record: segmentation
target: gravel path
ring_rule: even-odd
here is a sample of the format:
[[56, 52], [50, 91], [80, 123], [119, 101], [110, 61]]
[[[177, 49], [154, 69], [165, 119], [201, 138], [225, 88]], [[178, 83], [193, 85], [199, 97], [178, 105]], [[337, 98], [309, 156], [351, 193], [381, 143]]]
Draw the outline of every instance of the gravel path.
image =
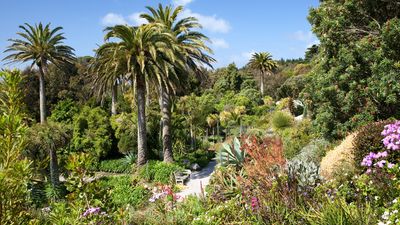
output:
[[210, 177], [214, 170], [217, 163], [215, 160], [212, 160], [207, 166], [200, 171], [192, 173], [189, 180], [185, 185], [185, 189], [178, 193], [176, 194], [183, 198], [182, 199], [190, 195], [193, 195], [200, 196], [202, 192], [202, 189], [205, 190], [205, 188], [208, 184], [210, 179]]

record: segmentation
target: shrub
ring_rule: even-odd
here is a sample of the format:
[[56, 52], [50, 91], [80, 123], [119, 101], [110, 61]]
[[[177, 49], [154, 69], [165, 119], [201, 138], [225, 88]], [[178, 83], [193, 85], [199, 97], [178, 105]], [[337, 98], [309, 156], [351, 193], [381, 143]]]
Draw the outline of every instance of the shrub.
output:
[[56, 122], [71, 123], [72, 123], [73, 119], [73, 118], [79, 111], [79, 109], [74, 101], [70, 99], [66, 99], [66, 100], [59, 101], [55, 106], [51, 113], [50, 119]]
[[307, 145], [312, 139], [313, 137], [311, 128], [311, 124], [309, 120], [303, 120], [303, 121], [297, 124], [294, 127], [282, 130], [279, 130], [278, 133], [281, 137], [283, 141], [283, 145], [285, 157], [289, 159], [293, 158], [294, 157], [300, 153], [301, 149]]
[[115, 132], [115, 136], [118, 140], [118, 151], [123, 154], [127, 154], [129, 152], [135, 153], [137, 152], [136, 147], [137, 149], [137, 129], [134, 114], [130, 114], [122, 113], [121, 114], [112, 116], [110, 120], [112, 128]]
[[141, 178], [149, 182], [154, 181], [152, 182], [157, 182], [163, 184], [170, 184], [174, 183], [172, 178], [173, 172], [174, 172], [183, 168], [175, 163], [167, 163], [159, 161], [149, 161], [148, 163], [140, 168], [139, 169], [138, 173]]
[[263, 188], [269, 188], [271, 184], [271, 178], [277, 174], [284, 166], [286, 164], [286, 160], [283, 155], [283, 150], [282, 143], [280, 139], [275, 137], [267, 137], [262, 139], [258, 139], [254, 137], [250, 137], [243, 141], [243, 149], [248, 155], [248, 159], [244, 165], [244, 169], [248, 175], [247, 180], [249, 183], [246, 185], [251, 185], [251, 183], [257, 183]]
[[131, 164], [126, 161], [126, 158], [120, 158], [122, 159], [118, 159], [104, 160], [99, 162], [98, 165], [97, 169], [100, 171], [106, 172], [121, 173], [126, 173], [130, 172], [132, 168], [132, 164]]
[[274, 129], [281, 129], [286, 128], [292, 126], [293, 122], [293, 117], [288, 113], [281, 111], [277, 111], [273, 114], [272, 119], [272, 125]]
[[314, 139], [301, 149], [300, 153], [293, 158], [294, 159], [305, 161], [310, 161], [319, 164], [322, 158], [325, 156], [326, 152], [330, 145], [330, 144], [331, 143], [324, 139]]
[[112, 142], [111, 137], [111, 129], [109, 121], [107, 112], [98, 107], [96, 108], [91, 108], [86, 106], [81, 110], [80, 114], [75, 116], [73, 121], [74, 131], [72, 141], [72, 146], [76, 152], [85, 152], [89, 153], [94, 156], [98, 159], [107, 155], [111, 149]]
[[385, 150], [385, 148], [382, 142], [383, 137], [381, 134], [384, 129], [384, 126], [394, 121], [391, 120], [384, 120], [386, 121], [373, 122], [359, 129], [353, 141], [353, 151], [356, 168], [363, 169], [361, 163], [365, 156], [372, 152], [376, 153], [381, 152]]
[[210, 161], [214, 156], [215, 155], [213, 151], [203, 150], [199, 149], [195, 151], [185, 154], [179, 156], [175, 156], [175, 160], [177, 163], [183, 167], [187, 167], [188, 169], [188, 164], [184, 164], [184, 161], [189, 160], [190, 164], [196, 163], [198, 164], [202, 167], [204, 167], [208, 165]]
[[147, 202], [149, 195], [149, 191], [142, 186], [132, 186], [132, 178], [129, 176], [117, 176], [115, 177], [104, 177], [99, 181], [102, 188], [111, 190], [111, 199], [112, 203], [119, 207], [123, 207], [129, 204], [135, 208], [142, 206], [144, 202]]
[[30, 201], [29, 196], [28, 183], [32, 178], [32, 172], [30, 166], [31, 162], [22, 156], [22, 151], [25, 147], [26, 143], [26, 127], [24, 120], [26, 119], [22, 113], [23, 106], [22, 99], [23, 94], [19, 88], [22, 81], [21, 75], [19, 71], [0, 71], [0, 197], [0, 224], [24, 224], [29, 223], [30, 217]]

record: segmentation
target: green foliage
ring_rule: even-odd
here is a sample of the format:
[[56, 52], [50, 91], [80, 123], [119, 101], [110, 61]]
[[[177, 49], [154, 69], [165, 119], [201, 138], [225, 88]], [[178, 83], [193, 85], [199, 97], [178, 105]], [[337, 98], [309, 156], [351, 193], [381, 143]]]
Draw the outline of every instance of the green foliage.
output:
[[294, 122], [294, 119], [289, 113], [281, 111], [276, 111], [273, 115], [271, 120], [272, 126], [273, 128], [278, 130], [281, 129], [287, 128], [292, 126]]
[[294, 158], [292, 159], [310, 162], [313, 162], [319, 164], [321, 160], [325, 155], [327, 151], [330, 146], [330, 142], [324, 139], [312, 139], [307, 145], [303, 147], [298, 155], [294, 156]]
[[31, 162], [22, 156], [22, 152], [26, 145], [26, 126], [24, 122], [22, 99], [22, 93], [19, 87], [22, 80], [20, 72], [16, 71], [0, 71], [0, 197], [0, 224], [26, 224], [30, 219], [30, 211], [29, 213], [30, 202], [28, 184], [33, 175], [30, 167]]
[[167, 163], [159, 161], [149, 161], [148, 163], [143, 166], [139, 168], [138, 173], [139, 177], [149, 182], [154, 182], [164, 184], [172, 184], [174, 183], [173, 176], [173, 172], [183, 169], [182, 167], [174, 163]]
[[221, 69], [219, 70], [222, 70], [217, 72], [222, 73], [222, 74], [219, 79], [215, 82], [213, 89], [218, 93], [223, 93], [229, 90], [232, 90], [239, 93], [241, 85], [243, 81], [238, 71], [238, 69], [235, 64], [231, 64], [226, 67], [227, 68]]
[[240, 141], [235, 137], [233, 141], [233, 145], [228, 144], [227, 142], [223, 143], [223, 147], [217, 152], [216, 157], [219, 163], [223, 166], [233, 165], [237, 167], [242, 167], [245, 160], [246, 154], [245, 152], [241, 150], [241, 148]]
[[252, 214], [250, 209], [246, 209], [238, 204], [241, 198], [237, 197], [221, 204], [206, 211], [208, 213], [204, 213], [195, 218], [194, 219], [191, 224], [198, 225], [217, 224], [215, 225], [230, 224], [252, 224], [256, 225], [259, 224], [263, 224], [256, 216]]
[[344, 200], [339, 198], [334, 200], [326, 199], [323, 203], [318, 210], [315, 209], [304, 215], [307, 223], [315, 225], [336, 224], [360, 224], [371, 225], [377, 223], [377, 217], [372, 207], [368, 204], [360, 206], [353, 204], [347, 204]]
[[132, 169], [133, 164], [128, 163], [126, 159], [124, 158], [120, 158], [122, 159], [116, 159], [104, 160], [99, 162], [97, 167], [98, 171], [108, 172], [119, 173], [129, 173]]
[[56, 151], [57, 155], [60, 156], [60, 166], [62, 167], [65, 163], [65, 157], [69, 152], [69, 144], [71, 140], [72, 135], [72, 131], [71, 127], [65, 124], [56, 123], [56, 122], [49, 121], [45, 124], [36, 124], [28, 129], [27, 134], [27, 146], [24, 151], [24, 155], [31, 159], [33, 162], [33, 167], [38, 171], [43, 173], [47, 173], [49, 169], [49, 150]]
[[398, 54], [400, 47], [396, 41], [399, 37], [397, 31], [400, 25], [398, 18], [397, 7], [395, 1], [360, 1], [352, 0], [345, 3], [334, 1], [323, 1], [320, 6], [311, 10], [309, 17], [313, 30], [320, 40], [319, 52], [315, 59], [315, 65], [308, 77], [306, 88], [303, 92], [303, 97], [307, 99], [308, 107], [311, 111], [316, 131], [329, 138], [343, 138], [347, 132], [364, 125], [371, 121], [390, 118], [399, 114], [400, 103], [399, 99], [400, 93], [400, 68], [396, 65], [398, 61]]
[[74, 101], [70, 99], [66, 99], [66, 100], [59, 101], [55, 106], [50, 117], [51, 120], [56, 122], [60, 122], [64, 123], [71, 124], [74, 116], [79, 112], [79, 108], [78, 107]]
[[228, 166], [226, 167], [217, 167], [211, 177], [210, 182], [206, 189], [211, 201], [217, 203], [224, 202], [229, 199], [231, 199], [235, 197], [241, 193], [240, 187], [240, 183], [236, 177], [243, 177], [245, 176], [243, 172], [238, 170], [233, 166]]
[[352, 149], [354, 156], [354, 160], [356, 168], [361, 169], [366, 169], [360, 165], [365, 156], [372, 152], [376, 153], [381, 152], [385, 150], [385, 148], [382, 142], [383, 137], [381, 134], [384, 129], [384, 126], [389, 124], [393, 122], [393, 120], [384, 120], [386, 121], [372, 122], [365, 126], [358, 129], [357, 133], [353, 141], [353, 149]]
[[109, 189], [111, 192], [111, 200], [114, 205], [118, 207], [126, 207], [128, 204], [133, 207], [137, 208], [141, 206], [148, 201], [149, 195], [149, 191], [142, 186], [134, 186], [132, 180], [131, 176], [118, 176], [114, 177], [106, 177], [101, 179], [99, 185], [104, 189]]
[[74, 117], [73, 128], [73, 136], [71, 144], [75, 152], [85, 152], [90, 154], [98, 159], [107, 155], [111, 149], [112, 142], [111, 137], [111, 129], [108, 116], [106, 112], [100, 108], [91, 108], [86, 106], [82, 108], [80, 113]]
[[282, 130], [278, 130], [278, 133], [281, 138], [283, 142], [284, 152], [285, 157], [289, 159], [293, 158], [294, 157], [299, 154], [302, 148], [304, 147], [312, 140], [313, 136], [311, 126], [311, 124], [309, 120], [304, 120], [300, 122], [295, 124], [296, 125], [291, 128], [287, 128]]
[[[199, 149], [193, 152], [192, 152], [177, 156], [175, 156], [175, 161], [183, 167], [186, 167], [188, 170], [190, 165], [191, 164], [196, 163], [203, 167], [207, 166], [210, 161], [214, 156], [213, 152], [206, 150], [201, 150]], [[189, 160], [189, 164], [183, 164], [184, 160]]]
[[307, 81], [304, 75], [297, 75], [299, 76], [294, 76], [289, 78], [281, 85], [277, 91], [278, 93], [278, 97], [281, 98], [291, 97], [295, 99], [297, 99], [304, 88], [306, 84], [306, 80]]
[[115, 132], [115, 136], [118, 140], [118, 148], [119, 152], [123, 154], [132, 153], [136, 153], [137, 151], [137, 133], [136, 118], [137, 117], [132, 114], [120, 113], [122, 114], [115, 115], [110, 118], [112, 128]]

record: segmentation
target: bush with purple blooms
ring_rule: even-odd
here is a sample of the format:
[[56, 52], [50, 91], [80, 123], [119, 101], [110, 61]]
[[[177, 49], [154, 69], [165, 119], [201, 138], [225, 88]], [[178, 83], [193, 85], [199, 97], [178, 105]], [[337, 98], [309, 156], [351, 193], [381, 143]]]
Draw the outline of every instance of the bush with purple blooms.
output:
[[383, 130], [381, 134], [383, 138], [382, 142], [386, 150], [377, 152], [371, 152], [362, 159], [361, 166], [368, 168], [365, 172], [370, 173], [378, 169], [382, 169], [386, 167], [390, 169], [394, 167], [394, 163], [398, 163], [398, 158], [400, 146], [400, 121], [396, 121], [393, 123], [385, 125]]

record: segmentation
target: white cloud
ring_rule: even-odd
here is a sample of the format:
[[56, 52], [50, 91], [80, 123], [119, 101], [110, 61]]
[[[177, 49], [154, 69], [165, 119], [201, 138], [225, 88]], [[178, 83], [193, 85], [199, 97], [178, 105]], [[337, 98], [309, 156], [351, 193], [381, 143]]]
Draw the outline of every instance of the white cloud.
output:
[[212, 45], [215, 48], [229, 48], [229, 45], [224, 39], [220, 38], [213, 38], [211, 39]]
[[315, 35], [310, 31], [309, 32], [305, 32], [300, 30], [294, 33], [293, 32], [292, 39], [302, 42], [304, 42], [306, 44], [306, 48], [310, 47], [315, 44], [318, 44], [319, 42], [319, 41]]
[[129, 18], [129, 22], [130, 20], [134, 25], [138, 26], [144, 24], [148, 23], [147, 22], [147, 20], [143, 18], [142, 18], [139, 16], [145, 12], [137, 12], [132, 14], [127, 18]]
[[119, 24], [127, 24], [127, 22], [122, 15], [113, 13], [108, 13], [107, 15], [102, 18], [102, 24], [105, 26], [113, 26]]
[[231, 61], [233, 61], [237, 66], [241, 67], [247, 64], [251, 58], [252, 56], [255, 52], [256, 51], [252, 50], [250, 51], [242, 52], [242, 53], [235, 55], [231, 56]]
[[185, 9], [182, 13], [181, 17], [194, 17], [198, 19], [200, 24], [204, 27], [203, 28], [208, 30], [212, 32], [226, 33], [230, 31], [231, 28], [229, 23], [223, 19], [219, 18], [215, 15], [211, 16], [204, 15], [197, 13], [193, 12], [189, 9]]
[[192, 2], [194, 0], [174, 0], [172, 1], [174, 5], [178, 6], [182, 5], [180, 6], [184, 6]]

